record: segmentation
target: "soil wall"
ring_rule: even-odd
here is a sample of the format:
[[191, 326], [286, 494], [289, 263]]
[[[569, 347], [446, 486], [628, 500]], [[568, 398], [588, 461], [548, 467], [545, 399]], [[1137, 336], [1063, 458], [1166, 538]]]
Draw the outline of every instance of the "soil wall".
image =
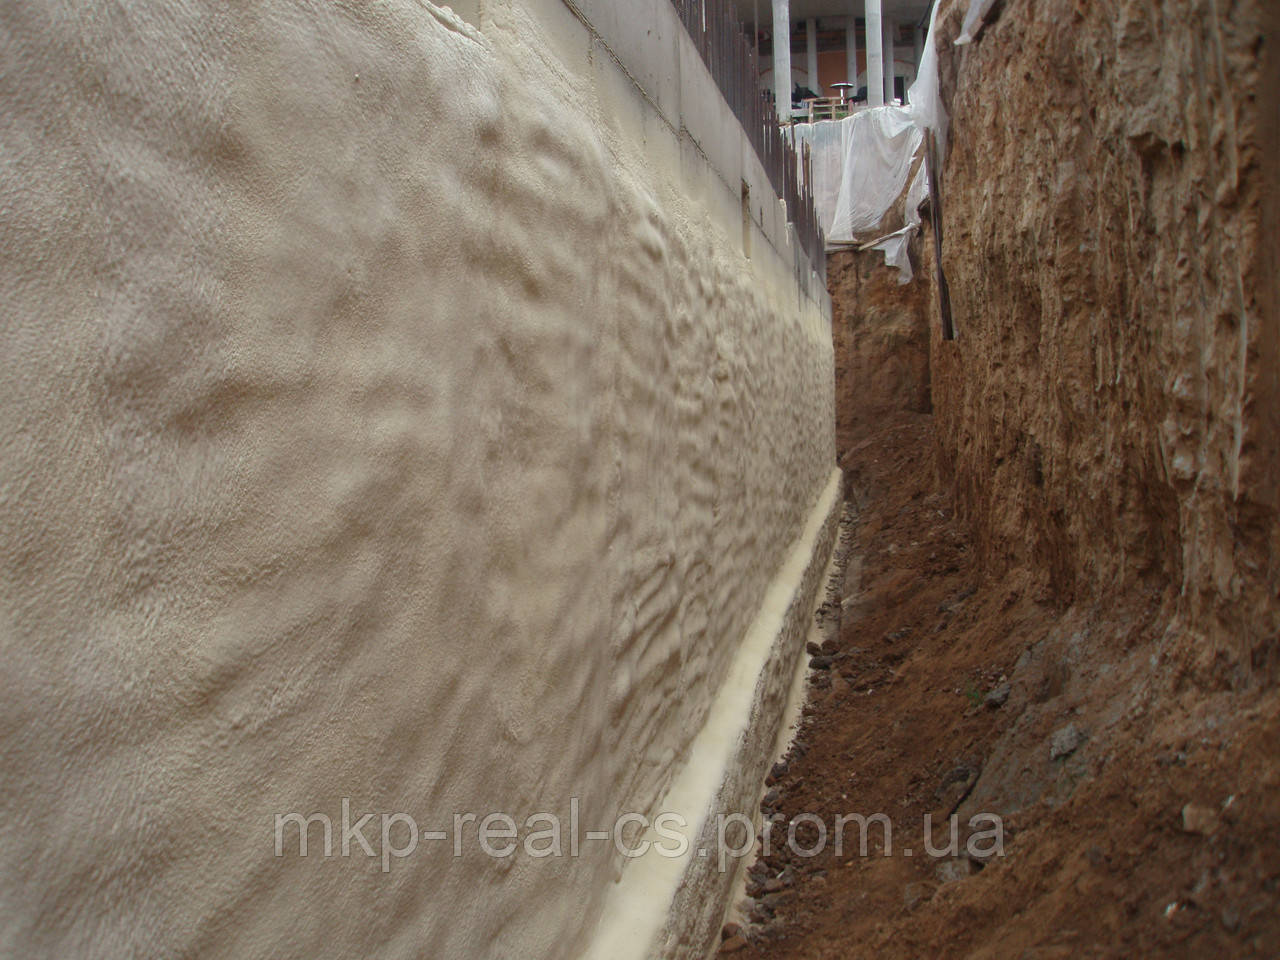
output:
[[828, 284], [833, 304], [832, 330], [835, 354], [837, 454], [843, 464], [853, 441], [869, 424], [894, 411], [930, 412], [931, 404], [929, 325], [934, 314], [932, 295], [932, 240], [917, 235], [910, 244], [915, 276], [908, 284], [898, 284], [899, 271], [885, 265], [882, 252], [845, 250], [828, 254]]
[[953, 4], [940, 20], [942, 73], [953, 122], [943, 181], [944, 262], [959, 339], [933, 343], [933, 396], [945, 469], [954, 477], [959, 505], [977, 531], [983, 563], [993, 575], [1026, 562], [1060, 600], [1093, 597], [1143, 584], [1163, 591], [1194, 642], [1181, 645], [1181, 663], [1208, 683], [1238, 685], [1273, 668], [1277, 625], [1279, 429], [1276, 216], [1276, 5], [1256, 0], [1124, 0], [1113, 5], [1044, 0], [1003, 4], [972, 46], [952, 47], [964, 4]]

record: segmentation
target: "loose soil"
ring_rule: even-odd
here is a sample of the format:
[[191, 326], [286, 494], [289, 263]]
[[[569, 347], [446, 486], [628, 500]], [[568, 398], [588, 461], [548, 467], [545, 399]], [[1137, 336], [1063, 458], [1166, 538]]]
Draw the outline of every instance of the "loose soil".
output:
[[[853, 957], [989, 957], [1280, 956], [1280, 713], [1274, 692], [1243, 695], [1148, 683], [1168, 620], [1168, 597], [1153, 593], [1112, 599], [1088, 609], [1058, 607], [1031, 571], [985, 582], [975, 564], [971, 537], [937, 478], [932, 415], [903, 411], [858, 424], [842, 455], [857, 521], [838, 638], [817, 653], [800, 732], [769, 784], [763, 814], [779, 820], [778, 837], [799, 814], [815, 814], [830, 828], [841, 815], [884, 813], [893, 823], [890, 845], [873, 825], [866, 855], [858, 855], [856, 824], [846, 829], [845, 849], [801, 858], [781, 843], [750, 867], [747, 910], [754, 922], [740, 932], [728, 930], [723, 949], [737, 956], [810, 960]], [[969, 816], [996, 813], [1003, 821], [1003, 856], [966, 855]], [[948, 815], [960, 817], [960, 856], [936, 858], [924, 854], [924, 818], [936, 824], [933, 846], [946, 845]], [[796, 839], [812, 845], [817, 829], [802, 822]]]

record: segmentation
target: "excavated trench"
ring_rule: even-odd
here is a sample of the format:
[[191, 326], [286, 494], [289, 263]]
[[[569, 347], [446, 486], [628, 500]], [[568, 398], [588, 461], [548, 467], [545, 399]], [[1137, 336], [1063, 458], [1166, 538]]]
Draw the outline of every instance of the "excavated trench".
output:
[[[1280, 525], [1276, 415], [1280, 372], [1275, 149], [1280, 118], [1268, 100], [1280, 86], [1274, 4], [1124, 1], [1112, 9], [1052, 0], [997, 6], [971, 46], [955, 46], [967, 3], [944, 4], [938, 20], [940, 74], [951, 126], [941, 188], [942, 271], [928, 222], [910, 247], [915, 277], [904, 286], [875, 252], [831, 254], [828, 267], [836, 361], [837, 445], [848, 501], [838, 628], [809, 650], [800, 720], [762, 787], [761, 819], [795, 829], [801, 848], [758, 849], [722, 935], [721, 953], [775, 958], [872, 957], [1280, 956]], [[820, 828], [850, 815], [885, 817], [864, 850], [812, 852]], [[946, 336], [938, 280], [944, 275], [956, 337]], [[998, 820], [1000, 849], [971, 841]]]
[[[1173, 636], [1166, 595], [1144, 589], [1092, 606], [1059, 598], [1034, 567], [984, 576], [979, 543], [941, 469], [936, 415], [915, 409], [867, 411], [866, 394], [839, 410], [847, 497], [836, 576], [829, 582], [823, 635], [807, 650], [800, 715], [762, 788], [761, 818], [783, 835], [793, 822], [805, 851], [819, 841], [807, 817], [831, 826], [844, 816], [885, 814], [893, 833], [869, 830], [869, 848], [802, 854], [784, 845], [749, 862], [722, 934], [723, 953], [774, 958], [967, 956], [1170, 955], [1272, 955], [1280, 930], [1276, 923], [1276, 758], [1280, 756], [1280, 720], [1273, 693], [1229, 694], [1161, 688], [1152, 663]], [[998, 816], [1004, 844], [999, 856], [970, 855], [971, 817]], [[832, 265], [838, 317], [848, 305], [839, 294], [857, 272], [853, 257]], [[936, 849], [956, 833], [956, 850], [924, 857], [926, 822]], [[906, 336], [891, 348], [909, 352], [920, 339]], [[846, 354], [842, 362], [855, 367], [872, 359]]]
[[[96, 17], [68, 17], [54, 0], [6, 4], [3, 189], [6, 415], [0, 471], [4, 765], [0, 952], [75, 956], [692, 957], [707, 951], [770, 958], [1280, 956], [1280, 110], [1280, 4], [1270, 0], [939, 0], [919, 73], [939, 81], [886, 124], [913, 145], [898, 219], [867, 239], [913, 273], [907, 284], [877, 250], [830, 256], [831, 340], [808, 190], [758, 122], [733, 117], [708, 36], [702, 5], [503, 1], [335, 5], [321, 18], [291, 0], [227, 9], [140, 3]], [[462, 823], [552, 810], [575, 826], [579, 801], [598, 843], [499, 854]], [[716, 812], [740, 812], [754, 795], [775, 839], [727, 875], [701, 854]], [[691, 847], [677, 858], [630, 861], [617, 833], [630, 811], [681, 813]], [[351, 822], [381, 823], [381, 858], [352, 851]], [[390, 827], [408, 827], [411, 844], [392, 854]]]

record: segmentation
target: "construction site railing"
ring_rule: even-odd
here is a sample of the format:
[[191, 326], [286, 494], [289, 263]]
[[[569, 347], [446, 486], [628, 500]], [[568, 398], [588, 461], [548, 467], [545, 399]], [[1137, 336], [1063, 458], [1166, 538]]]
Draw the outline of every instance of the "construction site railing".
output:
[[[824, 241], [809, 186], [812, 182], [807, 145], [798, 155], [781, 130], [772, 104], [759, 89], [759, 71], [754, 48], [729, 0], [671, 0], [691, 38], [725, 99], [739, 121], [764, 169], [777, 196], [784, 200], [801, 248], [806, 252], [813, 267], [825, 278], [825, 258]], [[804, 164], [805, 177], [798, 176], [799, 164]]]

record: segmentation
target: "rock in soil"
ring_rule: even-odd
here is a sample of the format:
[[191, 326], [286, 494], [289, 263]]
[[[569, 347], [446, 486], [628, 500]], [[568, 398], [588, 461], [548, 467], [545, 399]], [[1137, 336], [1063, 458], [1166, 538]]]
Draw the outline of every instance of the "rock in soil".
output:
[[904, 905], [907, 910], [911, 911], [932, 898], [937, 889], [937, 885], [927, 881], [917, 881], [907, 884], [904, 890]]
[[1053, 732], [1050, 744], [1050, 759], [1055, 760], [1071, 755], [1080, 745], [1085, 737], [1073, 722]]
[[967, 858], [952, 858], [940, 862], [935, 869], [935, 874], [939, 882], [945, 884], [969, 877], [972, 873], [972, 866]]
[[1205, 836], [1209, 836], [1217, 831], [1219, 824], [1218, 812], [1210, 807], [1193, 804], [1188, 804], [1183, 807], [1181, 814], [1182, 829], [1186, 832]]

